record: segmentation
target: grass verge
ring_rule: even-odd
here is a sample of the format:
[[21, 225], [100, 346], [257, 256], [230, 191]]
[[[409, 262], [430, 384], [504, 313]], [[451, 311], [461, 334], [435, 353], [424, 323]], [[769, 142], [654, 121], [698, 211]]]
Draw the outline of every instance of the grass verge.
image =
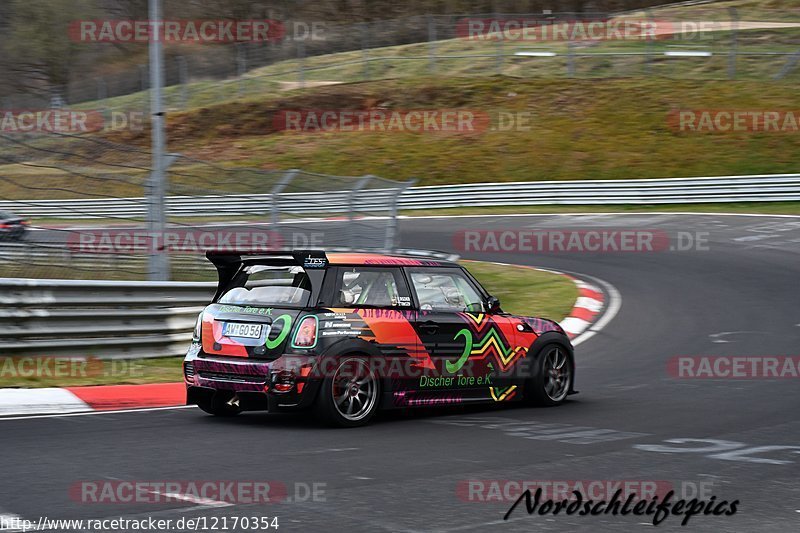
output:
[[560, 320], [567, 316], [578, 296], [578, 291], [573, 281], [562, 275], [532, 269], [525, 267], [476, 261], [463, 261], [462, 264], [476, 277], [489, 293], [500, 299], [502, 309], [507, 312], [528, 316], [536, 316]]
[[[182, 357], [173, 357], [150, 359], [129, 359], [109, 361], [87, 360], [83, 366], [78, 362], [71, 364], [65, 359], [54, 358], [51, 362], [44, 357], [2, 357], [0, 361], [0, 388], [16, 387], [21, 388], [63, 387], [120, 384], [143, 384], [181, 381], [182, 377]], [[39, 371], [37, 366], [40, 361], [47, 368], [52, 372]], [[69, 373], [69, 377], [57, 377], [56, 373]], [[31, 367], [37, 368], [30, 375], [26, 375]]]

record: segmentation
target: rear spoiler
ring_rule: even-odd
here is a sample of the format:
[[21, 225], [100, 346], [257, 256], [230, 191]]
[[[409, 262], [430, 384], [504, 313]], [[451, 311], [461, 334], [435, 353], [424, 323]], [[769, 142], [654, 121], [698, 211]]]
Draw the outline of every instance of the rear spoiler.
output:
[[219, 298], [244, 265], [257, 264], [276, 266], [300, 266], [305, 270], [312, 284], [312, 302], [317, 302], [325, 270], [329, 264], [328, 259], [324, 250], [293, 250], [291, 251], [244, 252], [229, 252], [207, 251], [206, 258], [213, 263], [218, 273], [218, 286], [214, 298], [214, 302]]

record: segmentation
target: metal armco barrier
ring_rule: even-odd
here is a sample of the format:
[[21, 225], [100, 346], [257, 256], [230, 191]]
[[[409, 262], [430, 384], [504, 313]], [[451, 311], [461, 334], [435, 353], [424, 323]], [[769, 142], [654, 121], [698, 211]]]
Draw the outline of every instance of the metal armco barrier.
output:
[[402, 209], [427, 209], [461, 207], [566, 204], [580, 205], [647, 204], [675, 204], [770, 201], [787, 201], [800, 200], [800, 174], [765, 175], [658, 179], [608, 180], [585, 180], [542, 182], [481, 183], [457, 185], [414, 187], [401, 196], [399, 204]]
[[[583, 205], [646, 204], [724, 202], [789, 201], [800, 200], [800, 174], [759, 175], [660, 179], [602, 180], [584, 180], [539, 182], [477, 183], [406, 188], [399, 198], [398, 209], [425, 209], [490, 206], [561, 204]], [[78, 219], [113, 217], [145, 217], [146, 205], [141, 197], [98, 200], [37, 200], [0, 202], [0, 208], [31, 217]], [[217, 214], [262, 216], [268, 220], [271, 195], [266, 194], [218, 196], [169, 196], [168, 211], [171, 217], [201, 217]], [[329, 192], [292, 193], [279, 195], [280, 211], [298, 215], [342, 214], [350, 209], [346, 190], [340, 195]], [[391, 189], [372, 189], [359, 193], [358, 208], [359, 213], [386, 210], [387, 197], [397, 192]]]
[[[183, 355], [187, 350], [198, 314], [211, 300], [217, 286], [216, 282], [83, 281], [77, 280], [48, 280], [0, 278], [0, 358], [20, 356], [51, 357], [90, 357], [102, 359], [149, 358]], [[397, 250], [401, 254], [421, 257], [456, 260], [458, 256], [422, 250]]]
[[211, 300], [216, 283], [139, 282], [0, 279], [0, 357], [19, 356], [81, 356], [107, 359], [175, 356], [184, 353], [191, 339], [191, 333], [198, 313]]

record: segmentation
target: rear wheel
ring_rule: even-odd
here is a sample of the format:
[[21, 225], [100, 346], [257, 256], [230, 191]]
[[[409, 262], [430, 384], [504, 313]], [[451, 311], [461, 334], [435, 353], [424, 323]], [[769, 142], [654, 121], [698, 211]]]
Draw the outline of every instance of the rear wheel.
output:
[[355, 356], [346, 356], [339, 361], [332, 376], [326, 377], [316, 399], [315, 408], [316, 414], [324, 421], [332, 425], [343, 427], [354, 427], [367, 424], [376, 413], [380, 396], [380, 380], [366, 358]]
[[547, 344], [539, 353], [537, 360], [538, 370], [535, 376], [531, 378], [528, 384], [530, 388], [529, 397], [534, 404], [549, 406], [559, 405], [565, 401], [571, 389], [573, 373], [573, 364], [569, 352], [562, 346], [558, 344]]
[[198, 407], [205, 412], [216, 416], [227, 417], [235, 416], [242, 412], [241, 408], [236, 404], [229, 403], [233, 396], [226, 397], [220, 394], [214, 394], [213, 396], [199, 400], [197, 403]]

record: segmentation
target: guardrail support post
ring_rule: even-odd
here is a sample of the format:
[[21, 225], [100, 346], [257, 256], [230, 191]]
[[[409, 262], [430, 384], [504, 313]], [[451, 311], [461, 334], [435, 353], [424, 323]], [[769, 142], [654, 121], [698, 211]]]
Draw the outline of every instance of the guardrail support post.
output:
[[[348, 221], [351, 229], [355, 216], [355, 203], [358, 194], [374, 176], [368, 175], [361, 178], [355, 185], [350, 192], [348, 199]], [[350, 231], [348, 233], [350, 248], [355, 248], [354, 232]]]
[[293, 169], [286, 172], [270, 192], [270, 227], [273, 232], [278, 232], [280, 223], [280, 207], [278, 201], [278, 196], [290, 183], [300, 170]]
[[385, 242], [384, 247], [387, 252], [393, 252], [396, 248], [396, 240], [398, 223], [397, 220], [399, 212], [399, 198], [407, 189], [417, 183], [417, 178], [412, 178], [397, 188], [392, 198], [389, 221], [386, 228]]

